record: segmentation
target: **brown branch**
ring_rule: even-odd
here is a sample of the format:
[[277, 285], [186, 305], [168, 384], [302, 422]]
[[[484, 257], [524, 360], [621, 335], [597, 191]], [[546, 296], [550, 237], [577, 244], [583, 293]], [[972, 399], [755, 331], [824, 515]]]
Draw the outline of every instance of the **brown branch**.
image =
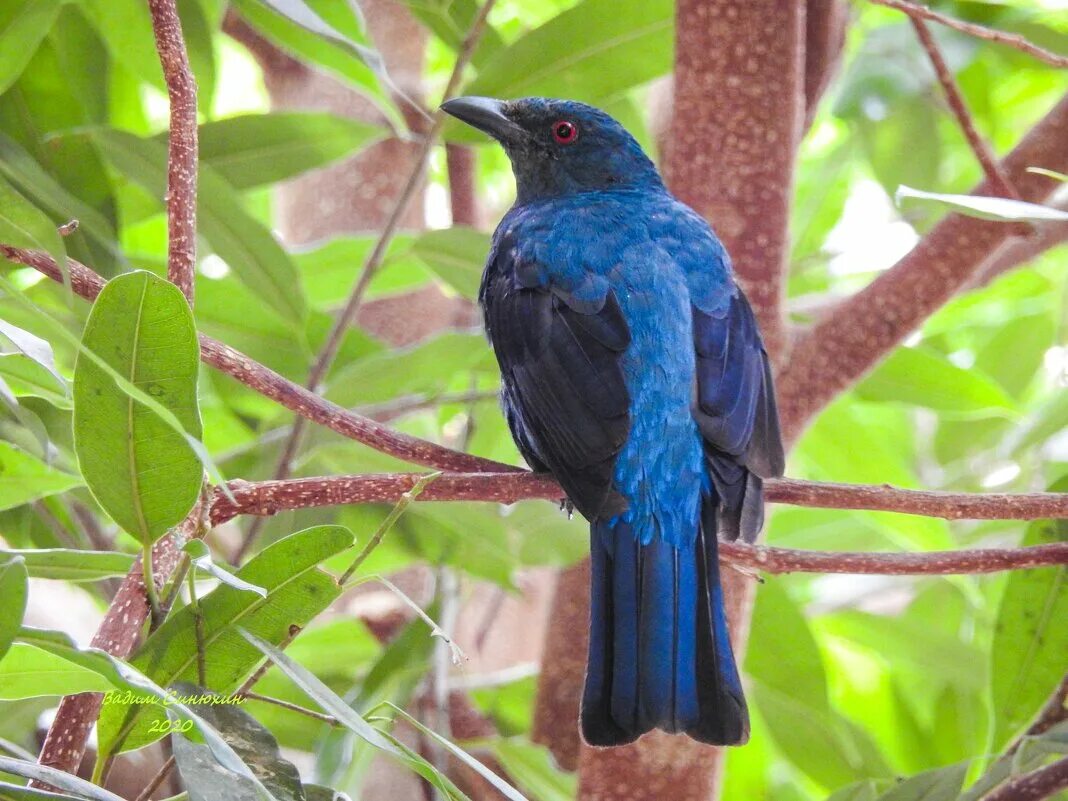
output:
[[1062, 56], [1035, 45], [1022, 36], [959, 20], [919, 4], [905, 0], [870, 0], [872, 3], [902, 11], [914, 18], [919, 18], [939, 23], [950, 28], [984, 40], [1012, 47], [1028, 54], [1055, 67], [1064, 68], [1068, 67], [1068, 56]]
[[[89, 733], [99, 714], [103, 697], [99, 692], [65, 696], [60, 703], [55, 719], [49, 729], [38, 759], [38, 763], [74, 774], [81, 762]], [[125, 658], [132, 653], [150, 613], [145, 591], [140, 561], [136, 561], [122, 582], [90, 644], [116, 657]], [[200, 523], [203, 510], [202, 501], [198, 501], [192, 512], [175, 531], [159, 540], [153, 548], [153, 576], [157, 591], [162, 589], [181, 560], [181, 545], [190, 538], [204, 533]]]
[[1003, 785], [998, 789], [984, 797], [984, 801], [1036, 801], [1052, 797], [1060, 791], [1068, 787], [1068, 756], [1045, 767], [1017, 778]]
[[170, 106], [170, 125], [168, 159], [167, 213], [168, 223], [168, 279], [179, 287], [192, 306], [194, 296], [196, 250], [197, 162], [198, 157], [197, 88], [189, 63], [175, 0], [149, 0], [153, 29], [167, 88]]
[[[911, 332], [969, 282], [991, 254], [1012, 237], [1018, 226], [950, 214], [931, 230], [917, 246], [892, 267], [824, 317], [799, 338], [777, 378], [780, 414], [784, 431], [790, 439], [796, 439], [807, 422], [834, 397], [853, 384]], [[1002, 163], [1022, 199], [1038, 202], [1045, 200], [1059, 185], [1053, 179], [1027, 172], [1027, 167], [1039, 165], [1058, 171], [1068, 170], [1068, 99], [1067, 95], [1032, 129]], [[975, 188], [974, 194], [990, 194], [992, 186], [987, 181]]]
[[[383, 425], [337, 405], [294, 383], [235, 349], [201, 333], [199, 337], [202, 361], [229, 375], [257, 392], [304, 417], [350, 439], [358, 441], [408, 462], [450, 471], [493, 472], [522, 472], [519, 468], [457, 451], [395, 431]], [[0, 244], [0, 254], [13, 261], [33, 268], [62, 284], [63, 277], [51, 256], [44, 253]], [[68, 258], [71, 284], [75, 293], [89, 300], [94, 300], [104, 285], [104, 279], [84, 264]]]
[[910, 13], [909, 18], [916, 32], [918, 38], [930, 61], [947, 100], [948, 105], [956, 118], [963, 134], [985, 174], [988, 182], [1001, 196], [1018, 199], [1019, 196], [988, 142], [981, 136], [976, 128], [975, 122], [952, 72], [946, 62], [937, 43], [923, 19]]
[[[411, 171], [350, 293], [345, 305], [335, 319], [326, 340], [309, 372], [306, 386], [314, 393], [319, 392], [324, 378], [332, 365], [346, 333], [355, 320], [370, 282], [377, 272], [394, 237], [422, 181], [431, 150], [437, 140], [445, 121], [445, 115], [440, 108], [433, 113], [431, 127], [424, 137], [416, 154]], [[460, 82], [464, 71], [485, 28], [487, 17], [497, 0], [484, 0], [459, 50], [443, 96], [443, 101], [452, 96]], [[283, 479], [291, 475], [293, 462], [299, 451], [306, 426], [305, 419], [296, 419], [284, 444], [274, 472], [274, 478]], [[255, 521], [248, 530], [232, 558], [235, 563], [239, 562], [255, 542], [262, 530], [262, 521]]]
[[[875, 553], [817, 552], [749, 545], [735, 542], [721, 544], [721, 558], [729, 564], [770, 573], [802, 572], [921, 575], [972, 574], [1068, 563], [1068, 543], [1017, 548], [908, 553]], [[884, 486], [842, 485], [784, 479], [767, 482], [764, 496], [772, 502], [829, 508], [893, 511], [952, 519], [1030, 519], [1068, 517], [1068, 493], [998, 494], [984, 495], [905, 490]], [[352, 504], [397, 502], [424, 476], [419, 474], [365, 474], [251, 483], [237, 480], [229, 485], [233, 501], [216, 489], [211, 515], [212, 525], [218, 525], [240, 514], [272, 515], [285, 510]], [[479, 501], [509, 503], [527, 499], [559, 499], [562, 491], [550, 477], [533, 473], [479, 474], [443, 474], [427, 485], [420, 495], [420, 501]]]
[[1002, 759], [1010, 757], [1017, 752], [1027, 737], [1033, 737], [1041, 735], [1068, 718], [1068, 673], [1066, 673], [1024, 735], [1017, 739], [1007, 750]]
[[[1068, 518], [1068, 493], [984, 494], [901, 489], [889, 486], [839, 484], [774, 478], [765, 482], [765, 497], [769, 502], [808, 507], [848, 510], [886, 511], [947, 519], [1007, 519], [1020, 520]], [[218, 525], [242, 514], [268, 516], [287, 510], [364, 503], [395, 503], [425, 475], [416, 473], [343, 475], [257, 482], [233, 481], [229, 486], [233, 501], [216, 489], [211, 515], [212, 525]], [[560, 500], [564, 493], [549, 475], [519, 471], [504, 473], [471, 473], [445, 472], [427, 486], [419, 498], [424, 501], [482, 501], [508, 504], [531, 499]]]

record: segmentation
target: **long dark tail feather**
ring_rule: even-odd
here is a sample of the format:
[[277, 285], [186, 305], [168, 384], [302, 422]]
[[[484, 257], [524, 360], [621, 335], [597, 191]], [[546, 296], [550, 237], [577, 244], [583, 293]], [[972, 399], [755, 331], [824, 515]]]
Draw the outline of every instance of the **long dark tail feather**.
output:
[[692, 545], [678, 548], [659, 540], [641, 547], [626, 523], [595, 522], [591, 528], [591, 622], [589, 660], [581, 713], [582, 734], [587, 743], [597, 746], [614, 746], [629, 743], [653, 728], [685, 733], [702, 742], [719, 745], [740, 744], [748, 738], [748, 713], [730, 645], [719, 580], [716, 538], [716, 506], [707, 499], [702, 510], [700, 529]]

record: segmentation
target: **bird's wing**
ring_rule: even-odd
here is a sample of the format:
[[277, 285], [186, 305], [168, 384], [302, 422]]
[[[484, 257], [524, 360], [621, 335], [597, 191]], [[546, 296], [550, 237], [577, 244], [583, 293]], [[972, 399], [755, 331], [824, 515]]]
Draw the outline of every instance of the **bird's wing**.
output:
[[619, 357], [630, 342], [630, 332], [614, 294], [606, 288], [599, 299], [553, 282], [543, 270], [515, 264], [509, 248], [501, 248], [486, 274], [480, 295], [485, 314], [487, 331], [501, 368], [504, 388], [502, 399], [513, 436], [532, 467], [548, 469], [562, 485], [572, 503], [589, 519], [620, 513], [626, 504], [612, 488], [615, 460], [629, 433], [629, 398]]
[[721, 500], [721, 531], [729, 538], [754, 539], [763, 522], [762, 478], [783, 475], [784, 454], [769, 361], [752, 310], [743, 294], [736, 289], [726, 305], [709, 313], [693, 307], [696, 362], [696, 400], [694, 415], [704, 439], [712, 479]]

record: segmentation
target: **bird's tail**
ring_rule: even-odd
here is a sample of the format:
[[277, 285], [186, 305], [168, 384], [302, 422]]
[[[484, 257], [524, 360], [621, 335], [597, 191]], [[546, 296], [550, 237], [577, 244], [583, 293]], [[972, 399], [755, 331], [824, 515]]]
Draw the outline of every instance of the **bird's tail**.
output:
[[713, 499], [704, 499], [700, 526], [692, 545], [677, 547], [658, 539], [647, 545], [640, 545], [625, 522], [595, 522], [591, 528], [591, 624], [589, 658], [581, 713], [582, 735], [589, 745], [612, 746], [629, 743], [653, 728], [685, 733], [702, 742], [720, 745], [745, 743], [749, 733], [748, 713], [728, 635], [719, 577], [716, 532], [716, 505]]

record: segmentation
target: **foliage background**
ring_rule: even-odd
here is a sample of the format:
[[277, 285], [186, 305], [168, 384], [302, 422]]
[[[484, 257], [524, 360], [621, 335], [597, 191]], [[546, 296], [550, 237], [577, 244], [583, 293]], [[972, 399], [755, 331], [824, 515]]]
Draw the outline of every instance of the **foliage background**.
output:
[[[971, 779], [1025, 727], [1065, 671], [1068, 599], [1063, 570], [939, 578], [804, 576], [771, 577], [760, 586], [744, 670], [754, 712], [752, 742], [727, 758], [725, 798], [817, 799], [861, 781], [883, 791], [892, 778], [963, 763]], [[273, 111], [260, 62], [224, 31], [223, 0], [183, 0], [178, 5], [199, 90], [202, 163], [196, 325], [300, 384], [376, 237], [374, 212], [353, 208], [348, 233], [322, 238], [289, 197], [314, 185], [326, 165], [373, 147], [397, 184], [406, 168], [379, 144], [412, 110], [390, 99], [388, 82], [345, 46], [310, 34], [253, 0], [233, 4], [254, 30], [298, 61], [324, 71], [372, 99], [373, 112]], [[1063, 244], [1005, 275], [996, 275], [945, 306], [883, 364], [821, 414], [791, 453], [788, 474], [797, 478], [969, 491], [1043, 490], [1068, 472], [1068, 281]], [[33, 205], [41, 218], [0, 219], [1, 241], [16, 224], [39, 233], [38, 246], [68, 253], [110, 278], [132, 267], [166, 275], [165, 164], [166, 96], [146, 5], [140, 0], [7, 0], [0, 9], [0, 191], [4, 210]], [[981, 176], [903, 15], [857, 2], [839, 70], [804, 141], [796, 181], [787, 306], [800, 326], [895, 262], [945, 211], [931, 204], [894, 205], [898, 185], [965, 193]], [[451, 124], [445, 138], [472, 147], [479, 212], [474, 228], [452, 226], [445, 150], [433, 151], [422, 204], [369, 286], [369, 313], [348, 334], [323, 389], [329, 399], [385, 418], [401, 430], [497, 460], [520, 464], [494, 400], [497, 368], [470, 312], [492, 224], [509, 205], [513, 186], [504, 155]], [[530, 798], [573, 798], [576, 782], [529, 739], [550, 569], [575, 563], [586, 550], [584, 526], [532, 501], [506, 510], [487, 504], [414, 504], [362, 567], [364, 573], [400, 573], [414, 599], [460, 621], [459, 643], [473, 659], [447, 675], [495, 726], [472, 747], [493, 754]], [[540, 93], [584, 99], [614, 112], [654, 153], [662, 142], [672, 56], [672, 2], [501, 0], [471, 64], [464, 92], [508, 97]], [[100, 548], [99, 536], [132, 554], [139, 543], [111, 523], [82, 484], [71, 434], [71, 380], [77, 350], [10, 294], [0, 300], [0, 319], [51, 342], [59, 376], [51, 375], [4, 338], [0, 366], [7, 398], [0, 425], [0, 535], [8, 548]], [[346, 698], [374, 692], [412, 709], [435, 728], [450, 722], [434, 711], [435, 647], [418, 623], [391, 648], [373, 636], [398, 609], [387, 592], [340, 600], [318, 617], [288, 652]], [[1066, 538], [1064, 527], [1009, 522], [957, 523], [891, 514], [776, 507], [766, 530], [771, 545], [828, 550], [933, 550]], [[1068, 75], [1017, 52], [940, 29], [935, 32], [981, 129], [1000, 153], [1008, 149], [1068, 90]], [[291, 415], [229, 378], [201, 367], [198, 388], [204, 443], [223, 476], [253, 481], [272, 476]], [[425, 35], [425, 59], [390, 71], [411, 95], [438, 98], [475, 7], [469, 0], [412, 0], [405, 6]], [[309, 776], [357, 797], [387, 769], [348, 771], [325, 727], [274, 707], [250, 706]], [[937, 3], [950, 14], [1020, 33], [1058, 52], [1068, 52], [1068, 16], [1052, 2], [1020, 0], [1012, 3]], [[295, 466], [296, 476], [404, 470], [401, 463], [318, 428], [311, 432]], [[57, 628], [101, 613], [110, 584], [32, 582], [27, 620]], [[375, 505], [280, 514], [267, 523], [261, 545], [310, 526], [340, 523], [365, 540], [388, 511]], [[7, 264], [4, 276], [78, 337], [89, 308], [32, 271]], [[35, 720], [56, 698], [3, 696], [0, 738], [35, 752]], [[390, 56], [388, 36], [373, 42], [351, 3], [310, 2], [339, 31]], [[218, 562], [236, 549], [246, 519], [209, 535]], [[301, 694], [272, 670], [259, 691], [304, 702]], [[62, 241], [46, 232], [74, 216], [82, 225]], [[875, 798], [875, 790], [856, 788], [840, 798]], [[426, 302], [447, 325], [429, 329]], [[333, 184], [324, 178], [318, 203], [328, 202]], [[69, 626], [84, 643], [90, 623]]]

